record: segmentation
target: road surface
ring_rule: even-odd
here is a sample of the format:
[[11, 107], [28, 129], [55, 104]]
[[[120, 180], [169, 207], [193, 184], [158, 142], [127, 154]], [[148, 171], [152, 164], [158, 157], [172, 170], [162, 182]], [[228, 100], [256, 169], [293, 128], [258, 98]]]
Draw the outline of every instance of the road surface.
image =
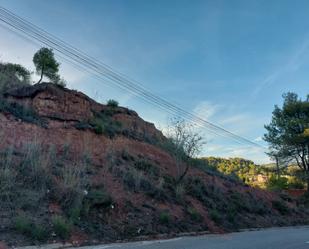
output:
[[84, 247], [80, 249], [309, 249], [309, 226], [304, 227], [273, 228], [257, 231], [250, 231], [220, 235], [208, 235], [193, 237], [182, 237], [168, 240], [136, 242], [120, 244], [114, 244]]

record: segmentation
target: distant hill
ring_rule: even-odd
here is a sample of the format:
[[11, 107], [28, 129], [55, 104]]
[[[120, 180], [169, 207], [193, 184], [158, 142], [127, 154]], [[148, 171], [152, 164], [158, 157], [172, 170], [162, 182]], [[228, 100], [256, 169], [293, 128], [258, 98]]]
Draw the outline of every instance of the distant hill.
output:
[[[97, 103], [83, 93], [48, 83], [35, 85], [19, 87], [5, 91], [0, 98], [0, 213], [1, 218], [0, 241], [5, 241], [10, 245], [24, 245], [42, 242], [69, 241], [76, 243], [90, 243], [94, 241], [111, 241], [163, 234], [174, 235], [178, 233], [206, 231], [214, 232], [235, 231], [242, 228], [305, 224], [309, 224], [309, 210], [299, 201], [267, 191], [250, 187], [238, 179], [225, 174], [235, 173], [246, 182], [251, 182], [250, 176], [258, 174], [263, 168], [250, 161], [242, 159], [225, 159], [207, 158], [195, 160], [182, 184], [176, 182], [177, 169], [175, 159], [164, 149], [165, 137], [154, 125], [141, 119], [136, 112], [116, 105], [105, 105]], [[219, 171], [204, 163], [217, 167]]]
[[227, 175], [233, 175], [238, 177], [243, 182], [252, 186], [258, 186], [264, 188], [266, 183], [267, 179], [273, 174], [274, 170], [273, 164], [263, 165], [256, 165], [253, 161], [241, 158], [231, 158], [225, 159], [227, 158], [213, 157], [205, 157], [201, 158], [207, 165], [214, 168], [223, 173]]

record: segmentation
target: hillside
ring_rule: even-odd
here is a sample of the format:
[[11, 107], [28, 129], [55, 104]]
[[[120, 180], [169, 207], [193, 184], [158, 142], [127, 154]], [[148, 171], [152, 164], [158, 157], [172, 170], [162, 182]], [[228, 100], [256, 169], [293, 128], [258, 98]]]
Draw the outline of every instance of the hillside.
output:
[[202, 160], [210, 167], [212, 167], [223, 173], [227, 175], [233, 175], [238, 178], [245, 183], [251, 186], [265, 188], [268, 180], [271, 176], [275, 174], [275, 169], [269, 165], [256, 165], [253, 161], [242, 158], [231, 158], [225, 159], [227, 158], [213, 157], [203, 157]]
[[82, 93], [48, 83], [32, 85], [7, 90], [3, 95], [0, 102], [0, 154], [1, 158], [0, 173], [0, 215], [1, 219], [0, 240], [10, 245], [24, 245], [42, 242], [67, 240], [79, 243], [92, 243], [96, 241], [113, 241], [162, 234], [174, 235], [178, 233], [203, 231], [216, 232], [234, 231], [244, 228], [305, 224], [309, 224], [309, 210], [302, 201], [278, 194], [251, 187], [232, 177], [227, 176], [207, 166], [201, 160], [195, 160], [183, 182], [176, 184], [176, 161], [165, 148], [166, 138], [153, 125], [141, 119], [136, 112], [123, 107], [99, 104]]

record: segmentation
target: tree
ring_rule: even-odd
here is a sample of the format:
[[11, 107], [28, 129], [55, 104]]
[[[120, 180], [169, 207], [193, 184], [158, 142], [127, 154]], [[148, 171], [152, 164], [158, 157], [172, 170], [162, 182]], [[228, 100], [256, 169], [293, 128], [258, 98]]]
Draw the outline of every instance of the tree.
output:
[[190, 160], [194, 157], [198, 155], [202, 148], [205, 142], [200, 134], [193, 129], [193, 125], [188, 124], [183, 120], [175, 119], [171, 121], [171, 124], [168, 129], [167, 136], [168, 140], [166, 148], [173, 156], [175, 160], [178, 174], [177, 184], [181, 182], [184, 178], [189, 170], [190, 164]]
[[272, 114], [272, 119], [270, 124], [265, 126], [267, 132], [264, 136], [264, 140], [268, 142], [271, 152], [283, 159], [292, 163], [296, 163], [301, 170], [303, 171], [306, 178], [307, 186], [307, 190], [309, 193], [309, 94], [304, 102], [294, 93], [288, 93], [283, 95], [284, 101], [282, 108], [276, 106]]
[[25, 68], [22, 66], [18, 64], [6, 63], [0, 63], [0, 93], [12, 88], [24, 85], [26, 85], [30, 84], [30, 77], [31, 73]]
[[42, 81], [43, 77], [44, 76], [51, 80], [53, 83], [57, 83], [57, 84], [61, 82], [60, 76], [58, 74], [60, 64], [58, 63], [54, 57], [54, 53], [53, 53], [52, 49], [47, 48], [43, 47], [38, 51], [35, 54], [33, 58], [33, 62], [36, 68], [36, 71], [39, 76], [40, 74], [40, 80], [36, 83], [40, 83]]

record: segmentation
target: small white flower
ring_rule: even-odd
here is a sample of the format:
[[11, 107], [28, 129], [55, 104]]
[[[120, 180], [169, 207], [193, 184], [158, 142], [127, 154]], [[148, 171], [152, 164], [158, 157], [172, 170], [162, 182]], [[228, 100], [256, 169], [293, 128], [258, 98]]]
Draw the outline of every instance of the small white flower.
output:
[[84, 190], [84, 195], [88, 195], [88, 191], [86, 190]]

